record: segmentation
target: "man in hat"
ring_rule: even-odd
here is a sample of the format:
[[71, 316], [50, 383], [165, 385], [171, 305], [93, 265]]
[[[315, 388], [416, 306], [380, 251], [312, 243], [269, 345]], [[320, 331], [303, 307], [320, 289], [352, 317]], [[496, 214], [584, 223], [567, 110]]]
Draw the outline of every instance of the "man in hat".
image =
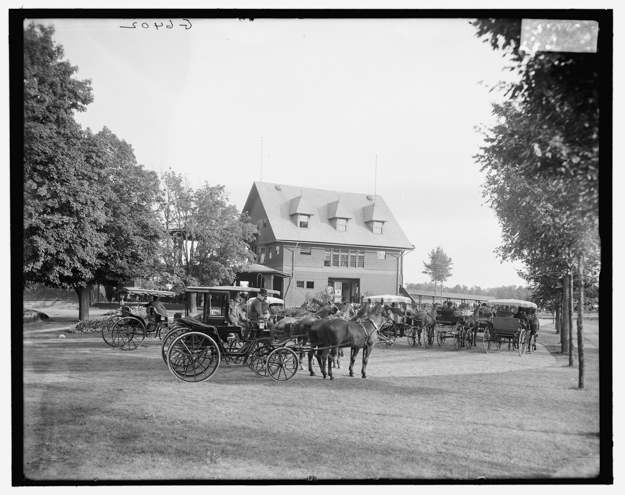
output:
[[249, 323], [258, 324], [259, 320], [263, 320], [266, 322], [269, 329], [270, 342], [273, 342], [274, 338], [274, 327], [270, 318], [269, 307], [267, 300], [267, 289], [261, 288], [259, 293], [255, 300], [251, 304], [249, 316]]

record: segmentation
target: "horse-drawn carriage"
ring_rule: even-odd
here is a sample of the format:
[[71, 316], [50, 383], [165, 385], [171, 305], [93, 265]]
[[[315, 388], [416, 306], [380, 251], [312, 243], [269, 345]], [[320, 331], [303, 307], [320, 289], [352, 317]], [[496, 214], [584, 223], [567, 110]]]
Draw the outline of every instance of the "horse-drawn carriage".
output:
[[[144, 289], [128, 287], [123, 291], [127, 296], [127, 301], [103, 325], [101, 333], [104, 342], [111, 346], [124, 350], [133, 350], [140, 346], [148, 335], [157, 338], [161, 338], [161, 334], [168, 329], [169, 320], [167, 315], [157, 315], [152, 307], [148, 305], [149, 301], [144, 299], [150, 299], [154, 296], [173, 298], [176, 294], [170, 291]], [[142, 309], [147, 306], [146, 310]]]
[[529, 332], [529, 323], [524, 322], [523, 319], [515, 317], [515, 309], [524, 308], [529, 308], [536, 310], [537, 306], [533, 302], [511, 299], [489, 300], [489, 305], [496, 311], [491, 321], [484, 327], [483, 339], [483, 345], [485, 352], [489, 353], [492, 347], [500, 350], [503, 343], [507, 342], [509, 350], [517, 350], [520, 356], [524, 354], [528, 346], [531, 332]]
[[[228, 318], [231, 294], [235, 292], [256, 295], [261, 289], [235, 286], [223, 286], [221, 287], [186, 287], [186, 315], [176, 321], [174, 326], [163, 339], [162, 355], [170, 371], [177, 379], [187, 382], [202, 382], [208, 380], [217, 370], [223, 357], [227, 364], [245, 364], [259, 376], [263, 377], [268, 375], [275, 380], [282, 381], [291, 379], [298, 370], [298, 358], [295, 352], [283, 343], [272, 342], [266, 331], [268, 322], [263, 316], [248, 325], [249, 335], [242, 326], [231, 324]], [[202, 311], [193, 315], [199, 300]], [[276, 294], [277, 291], [268, 290], [267, 292]]]
[[412, 301], [410, 298], [402, 296], [384, 294], [386, 295], [374, 295], [363, 298], [363, 303], [370, 304], [380, 303], [385, 306], [392, 305], [391, 309], [392, 313], [391, 317], [387, 319], [378, 331], [379, 338], [378, 343], [383, 348], [389, 348], [393, 346], [398, 336], [402, 337], [406, 335], [410, 344], [411, 339], [416, 342], [416, 330], [413, 326], [411, 316], [406, 315], [407, 309], [411, 307]]
[[460, 311], [450, 308], [443, 308], [436, 310], [436, 320], [434, 321], [432, 331], [435, 333], [438, 346], [441, 347], [445, 344], [446, 340], [450, 338], [454, 340], [454, 347], [458, 349], [465, 347], [467, 334], [466, 327], [467, 316]]

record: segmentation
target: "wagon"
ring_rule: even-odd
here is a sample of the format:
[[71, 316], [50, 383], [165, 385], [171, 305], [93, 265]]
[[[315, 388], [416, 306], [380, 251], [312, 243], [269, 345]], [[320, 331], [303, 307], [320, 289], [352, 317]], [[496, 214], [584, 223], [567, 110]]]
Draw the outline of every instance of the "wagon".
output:
[[465, 347], [466, 337], [466, 328], [465, 330], [466, 317], [458, 311], [454, 311], [453, 314], [445, 314], [444, 310], [439, 310], [437, 313], [437, 317], [433, 325], [433, 329], [436, 336], [437, 343], [439, 347], [442, 347], [445, 343], [447, 339], [453, 339], [455, 348], [458, 349]]
[[[104, 342], [111, 346], [124, 350], [134, 350], [142, 344], [147, 335], [156, 338], [161, 338], [161, 333], [168, 330], [168, 317], [157, 322], [153, 314], [148, 312], [145, 317], [137, 312], [132, 312], [132, 307], [144, 307], [147, 301], [143, 300], [129, 303], [121, 306], [118, 311], [105, 322], [101, 332]], [[153, 296], [166, 297], [175, 297], [175, 293], [170, 291], [145, 289], [128, 287], [123, 290], [130, 296], [142, 299]]]
[[[186, 292], [186, 316], [177, 320], [174, 328], [163, 338], [162, 355], [170, 371], [178, 380], [186, 382], [203, 382], [212, 377], [219, 367], [222, 359], [229, 365], [238, 364], [246, 365], [257, 375], [261, 377], [270, 376], [273, 380], [284, 381], [291, 379], [297, 371], [299, 363], [296, 353], [284, 343], [271, 342], [265, 331], [267, 322], [262, 318], [250, 327], [250, 335], [245, 335], [241, 326], [230, 324], [227, 317], [231, 293], [235, 291], [254, 295], [261, 289], [235, 286], [221, 286], [219, 287], [187, 287]], [[199, 302], [202, 311], [194, 315]], [[269, 289], [268, 293], [278, 293]]]
[[526, 301], [510, 299], [489, 300], [490, 306], [496, 309], [495, 314], [492, 318], [492, 321], [484, 328], [483, 339], [483, 345], [485, 352], [489, 353], [492, 347], [500, 350], [503, 343], [508, 343], [508, 350], [517, 350], [521, 357], [526, 351], [528, 337], [526, 328], [524, 328], [520, 319], [513, 316], [512, 308], [537, 308], [536, 304]]
[[[412, 321], [409, 317], [393, 314], [386, 322], [382, 324], [378, 331], [379, 343], [382, 348], [388, 348], [392, 347], [398, 336], [403, 337], [405, 334], [408, 338], [409, 342], [415, 339], [416, 331], [411, 325]], [[402, 296], [385, 294], [386, 295], [374, 295], [363, 298], [363, 303], [376, 303], [380, 302], [385, 305], [394, 303], [406, 306], [410, 306], [412, 302], [410, 298]]]

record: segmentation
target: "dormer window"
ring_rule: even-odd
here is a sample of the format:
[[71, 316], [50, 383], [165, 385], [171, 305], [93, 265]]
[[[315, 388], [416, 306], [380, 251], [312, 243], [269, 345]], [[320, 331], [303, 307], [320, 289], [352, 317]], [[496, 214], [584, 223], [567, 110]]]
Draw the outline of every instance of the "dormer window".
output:
[[382, 234], [383, 232], [383, 223], [385, 222], [377, 221], [373, 221], [372, 229], [374, 234]]
[[308, 228], [309, 225], [310, 215], [299, 214], [298, 219], [298, 227], [303, 228]]
[[344, 232], [346, 231], [347, 223], [348, 219], [346, 218], [337, 218], [336, 221], [336, 230], [340, 232]]

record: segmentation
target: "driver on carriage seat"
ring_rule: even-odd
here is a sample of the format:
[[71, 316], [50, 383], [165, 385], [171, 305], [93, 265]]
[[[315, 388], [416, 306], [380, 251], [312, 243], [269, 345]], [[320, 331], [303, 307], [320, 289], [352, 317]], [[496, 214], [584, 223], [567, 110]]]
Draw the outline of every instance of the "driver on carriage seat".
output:
[[269, 305], [266, 299], [267, 297], [267, 289], [261, 288], [258, 295], [251, 305], [250, 310], [248, 324], [253, 324], [257, 325], [259, 320], [263, 319], [267, 322], [267, 326], [269, 329], [269, 334], [270, 342], [274, 342], [274, 325], [270, 318]]
[[441, 316], [446, 317], [454, 316], [455, 314], [451, 301], [447, 301], [447, 306], [442, 309], [441, 312]]
[[155, 319], [155, 323], [157, 327], [163, 317], [167, 321], [167, 311], [164, 305], [159, 299], [159, 297], [155, 295], [152, 299], [152, 301], [143, 306], [147, 308], [147, 312], [148, 316], [153, 313]]
[[527, 329], [528, 325], [528, 320], [523, 308], [519, 307], [516, 313], [514, 314], [514, 318], [518, 318], [520, 321], [522, 328]]
[[[391, 305], [391, 311], [393, 315], [393, 320], [396, 324], [396, 328], [399, 328], [400, 332], [399, 336], [401, 339], [404, 335], [404, 313], [402, 309], [394, 302]], [[397, 337], [397, 335], [394, 336]]]

